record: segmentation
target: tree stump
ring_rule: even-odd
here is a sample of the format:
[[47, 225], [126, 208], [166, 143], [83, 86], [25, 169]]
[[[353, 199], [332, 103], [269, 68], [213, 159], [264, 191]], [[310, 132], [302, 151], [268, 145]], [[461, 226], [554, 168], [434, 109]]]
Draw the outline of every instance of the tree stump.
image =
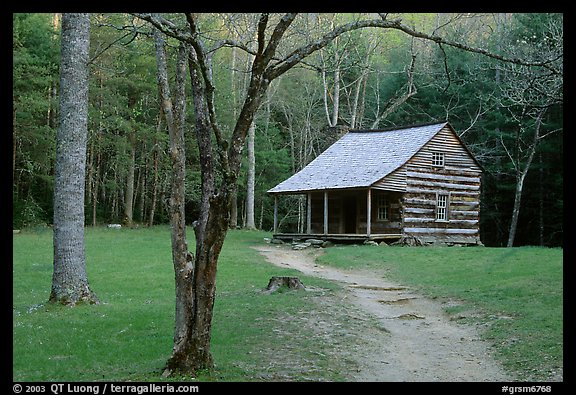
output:
[[414, 236], [403, 235], [399, 240], [393, 243], [392, 244], [392, 245], [399, 246], [422, 246], [424, 245], [420, 239]]
[[286, 276], [272, 276], [265, 290], [271, 293], [283, 287], [289, 289], [305, 289], [303, 284], [298, 277]]

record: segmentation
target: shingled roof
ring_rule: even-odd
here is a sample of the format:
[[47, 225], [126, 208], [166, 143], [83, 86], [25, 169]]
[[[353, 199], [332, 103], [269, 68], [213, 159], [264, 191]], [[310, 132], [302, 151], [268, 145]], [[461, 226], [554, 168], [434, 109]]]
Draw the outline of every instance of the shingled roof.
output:
[[415, 154], [435, 135], [449, 123], [444, 122], [433, 124], [414, 126], [391, 130], [351, 130], [322, 153], [301, 170], [289, 178], [268, 191], [270, 193], [298, 193], [319, 190], [358, 188], [367, 188], [383, 178], [404, 164]]

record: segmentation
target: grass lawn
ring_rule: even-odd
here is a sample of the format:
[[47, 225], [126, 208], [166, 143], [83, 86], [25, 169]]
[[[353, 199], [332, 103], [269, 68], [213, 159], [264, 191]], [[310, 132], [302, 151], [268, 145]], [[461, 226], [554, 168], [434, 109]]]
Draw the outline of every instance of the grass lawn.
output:
[[[101, 301], [100, 305], [69, 307], [47, 304], [50, 290], [52, 270], [52, 233], [50, 229], [25, 230], [13, 237], [13, 380], [18, 381], [164, 381], [160, 376], [163, 367], [171, 352], [174, 323], [174, 277], [171, 259], [170, 232], [166, 225], [151, 228], [125, 229], [86, 228], [87, 270], [91, 287]], [[263, 242], [264, 232], [235, 231], [229, 233], [219, 261], [212, 346], [216, 369], [198, 377], [197, 381], [346, 381], [346, 372], [355, 367], [354, 362], [336, 355], [339, 343], [355, 345], [342, 335], [327, 336], [317, 324], [319, 320], [332, 318], [322, 304], [337, 287], [329, 282], [300, 276], [305, 284], [323, 288], [323, 292], [297, 292], [268, 294], [261, 292], [273, 275], [300, 275], [293, 270], [275, 268], [249, 246]], [[193, 232], [189, 228], [188, 237], [193, 238]]]
[[[166, 225], [150, 228], [126, 229], [86, 228], [87, 270], [91, 287], [102, 303], [94, 306], [65, 307], [48, 304], [52, 271], [52, 233], [50, 229], [25, 230], [13, 236], [13, 381], [164, 381], [159, 375], [171, 351], [174, 321], [174, 277], [171, 259], [170, 232]], [[373, 330], [374, 324], [370, 317], [337, 297], [339, 286], [330, 282], [304, 276], [293, 270], [276, 268], [249, 246], [263, 243], [264, 232], [230, 231], [219, 260], [212, 344], [216, 370], [198, 376], [197, 381], [343, 381], [351, 379], [346, 373], [357, 368], [358, 362], [349, 358], [351, 348], [368, 347], [350, 333]], [[368, 269], [410, 285], [433, 297], [455, 299], [462, 302], [448, 311], [453, 318], [486, 326], [485, 337], [494, 344], [505, 366], [528, 380], [548, 380], [563, 367], [562, 249], [524, 248], [361, 247], [330, 247], [321, 258], [321, 263], [357, 270]], [[298, 275], [307, 287], [311, 286], [321, 291], [265, 294], [262, 290], [273, 275]], [[193, 231], [188, 230], [191, 249]]]
[[329, 249], [319, 258], [322, 264], [354, 270], [367, 269], [415, 288], [432, 297], [454, 299], [461, 302], [446, 310], [454, 318], [481, 325], [486, 328], [483, 336], [493, 344], [504, 367], [518, 374], [522, 380], [557, 380], [563, 369], [563, 250], [532, 247], [500, 248], [471, 247], [467, 248], [447, 247], [426, 247], [416, 248], [402, 247], [344, 246]]

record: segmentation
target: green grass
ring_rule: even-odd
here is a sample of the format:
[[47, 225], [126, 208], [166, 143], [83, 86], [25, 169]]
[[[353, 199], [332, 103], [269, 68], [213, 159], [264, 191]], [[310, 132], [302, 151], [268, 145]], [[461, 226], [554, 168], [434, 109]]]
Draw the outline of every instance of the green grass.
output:
[[[91, 287], [101, 301], [100, 305], [67, 307], [48, 304], [52, 270], [52, 234], [50, 230], [25, 231], [13, 237], [13, 380], [18, 381], [82, 381], [115, 380], [160, 381], [162, 369], [171, 352], [174, 320], [174, 277], [171, 260], [169, 227], [159, 226], [154, 228], [126, 229], [86, 228], [87, 270]], [[295, 271], [275, 268], [249, 246], [263, 243], [264, 232], [233, 231], [229, 233], [219, 261], [212, 346], [216, 369], [199, 376], [196, 380], [203, 381], [346, 380], [346, 371], [354, 367], [353, 362], [337, 356], [332, 351], [340, 340], [337, 336], [325, 336], [314, 324], [315, 320], [330, 316], [321, 306], [336, 287], [328, 282], [300, 276], [305, 284], [323, 288], [324, 292], [289, 292], [269, 294], [261, 292], [272, 275], [296, 275]]]
[[[52, 271], [52, 232], [48, 229], [25, 230], [13, 237], [13, 380], [18, 381], [162, 381], [161, 371], [171, 352], [174, 320], [174, 277], [171, 260], [170, 231], [166, 225], [150, 228], [126, 229], [86, 228], [87, 270], [91, 286], [101, 301], [100, 305], [67, 307], [48, 304]], [[219, 260], [212, 344], [216, 369], [199, 375], [198, 381], [346, 381], [360, 363], [350, 357], [352, 349], [370, 349], [354, 333], [378, 330], [373, 318], [338, 298], [340, 287], [331, 282], [307, 277], [296, 271], [276, 268], [249, 246], [263, 243], [264, 232], [230, 231]], [[359, 247], [347, 246], [326, 249], [320, 263], [354, 270], [367, 269], [398, 280], [440, 300], [458, 300], [459, 304], [448, 309], [451, 316], [459, 322], [481, 325], [485, 338], [494, 345], [504, 366], [524, 380], [547, 380], [563, 369], [563, 302], [562, 249], [535, 248]], [[282, 292], [267, 294], [261, 291], [273, 275], [298, 275], [307, 287], [317, 287], [317, 292]], [[192, 232], [188, 230], [189, 246], [193, 247]]]
[[13, 236], [13, 370], [14, 380], [75, 380], [111, 380], [159, 369], [171, 347], [169, 335], [173, 318], [173, 307], [167, 296], [174, 293], [170, 264], [170, 236], [166, 229], [152, 232], [140, 231], [98, 229], [87, 231], [86, 243], [87, 269], [91, 286], [101, 300], [99, 306], [79, 306], [72, 308], [48, 304], [52, 267], [52, 235], [51, 231], [24, 233]]
[[518, 374], [522, 380], [542, 380], [555, 379], [563, 370], [563, 250], [532, 247], [508, 248], [485, 248], [427, 247], [417, 248], [399, 247], [345, 246], [327, 249], [327, 253], [319, 258], [322, 264], [354, 270], [367, 269], [411, 286], [432, 297], [454, 299], [461, 301], [458, 305], [447, 309], [452, 318], [480, 325], [486, 329], [482, 335], [496, 347], [498, 357], [506, 368]]

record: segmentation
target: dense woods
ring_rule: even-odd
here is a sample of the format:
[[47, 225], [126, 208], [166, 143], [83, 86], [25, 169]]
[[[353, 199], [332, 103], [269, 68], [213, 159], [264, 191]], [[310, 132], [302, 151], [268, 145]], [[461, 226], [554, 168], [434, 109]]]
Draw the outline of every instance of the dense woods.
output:
[[[249, 132], [237, 185], [232, 226], [272, 229], [273, 200], [264, 192], [307, 164], [339, 137], [344, 128], [381, 128], [448, 119], [484, 168], [480, 229], [483, 244], [491, 246], [522, 245], [562, 246], [563, 242], [563, 18], [561, 14], [390, 14], [416, 30], [501, 55], [505, 59], [524, 59], [520, 64], [484, 56], [387, 29], [360, 29], [340, 36], [270, 83]], [[146, 226], [170, 222], [171, 162], [167, 122], [158, 87], [158, 71], [153, 26], [129, 14], [92, 14], [90, 31], [88, 132], [85, 187], [85, 225], [90, 226], [119, 222], [127, 226]], [[13, 14], [13, 228], [52, 224], [59, 82], [61, 17], [57, 14]], [[219, 127], [225, 137], [231, 136], [249, 85], [254, 54], [233, 46], [223, 46], [212, 58], [215, 108], [218, 112]], [[201, 197], [200, 155], [194, 131], [193, 85], [186, 83], [185, 144], [186, 149], [185, 200], [186, 221], [190, 225], [200, 217]], [[196, 17], [213, 41], [233, 38], [248, 49], [257, 47], [258, 14], [201, 14]], [[320, 31], [355, 20], [356, 14], [301, 14], [294, 21], [286, 38], [294, 47], [313, 41]], [[296, 227], [303, 222], [302, 200], [283, 200], [279, 210], [281, 227]], [[168, 83], [174, 87], [179, 44], [176, 39], [164, 37]]]

